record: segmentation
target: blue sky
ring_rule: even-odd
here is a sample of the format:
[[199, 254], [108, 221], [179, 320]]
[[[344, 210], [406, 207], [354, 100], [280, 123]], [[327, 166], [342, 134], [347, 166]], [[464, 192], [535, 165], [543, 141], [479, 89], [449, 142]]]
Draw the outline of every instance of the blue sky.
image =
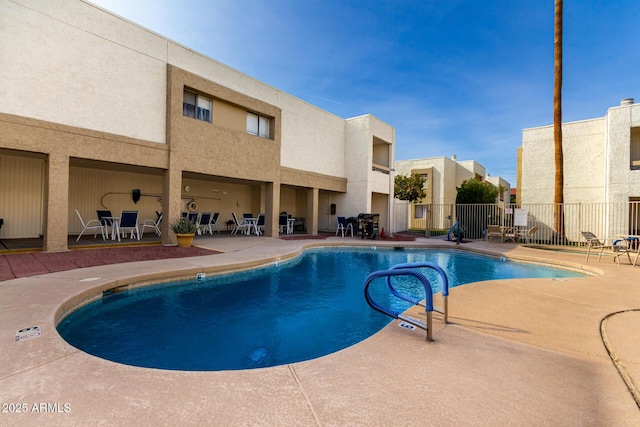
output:
[[[500, 175], [516, 187], [516, 157], [523, 129], [553, 124], [553, 0], [270, 0], [92, 0], [100, 6], [257, 79], [341, 117], [347, 118], [369, 113], [396, 127], [396, 160], [457, 155], [458, 160], [477, 160], [493, 176]], [[621, 99], [633, 97], [640, 103], [640, 0], [564, 0], [564, 41], [563, 122], [603, 117], [608, 108], [619, 105]]]

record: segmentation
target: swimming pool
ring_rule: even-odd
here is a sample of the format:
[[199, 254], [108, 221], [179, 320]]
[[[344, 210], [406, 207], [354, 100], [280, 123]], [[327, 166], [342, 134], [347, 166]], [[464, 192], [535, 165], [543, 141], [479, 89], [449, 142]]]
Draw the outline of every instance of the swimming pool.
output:
[[[350, 346], [370, 336], [393, 320], [373, 310], [366, 304], [363, 294], [363, 282], [369, 273], [406, 262], [435, 262], [447, 271], [450, 287], [483, 280], [510, 278], [548, 277], [553, 278], [582, 276], [576, 272], [508, 261], [460, 251], [412, 249], [318, 248], [304, 251], [302, 255], [286, 262], [249, 271], [211, 277], [199, 284], [195, 280], [152, 286], [109, 295], [72, 313], [60, 322], [57, 330], [67, 342], [88, 353], [109, 360], [135, 366], [164, 369], [198, 371], [243, 369], [273, 366], [316, 358]], [[373, 291], [377, 301], [383, 301], [387, 294], [382, 280]], [[408, 308], [408, 303], [396, 299], [387, 301], [393, 308], [401, 310]], [[427, 272], [436, 293], [439, 289], [439, 278], [435, 272]], [[412, 293], [411, 289], [401, 288], [410, 284], [399, 281], [393, 285], [404, 293]]]

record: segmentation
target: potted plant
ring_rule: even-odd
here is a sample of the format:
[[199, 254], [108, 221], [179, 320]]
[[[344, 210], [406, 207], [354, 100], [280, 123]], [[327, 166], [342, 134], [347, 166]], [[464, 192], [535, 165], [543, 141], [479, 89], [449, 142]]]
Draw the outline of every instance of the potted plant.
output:
[[181, 218], [169, 225], [177, 237], [177, 242], [179, 247], [190, 247], [192, 243], [197, 228], [194, 222], [190, 221], [186, 218]]

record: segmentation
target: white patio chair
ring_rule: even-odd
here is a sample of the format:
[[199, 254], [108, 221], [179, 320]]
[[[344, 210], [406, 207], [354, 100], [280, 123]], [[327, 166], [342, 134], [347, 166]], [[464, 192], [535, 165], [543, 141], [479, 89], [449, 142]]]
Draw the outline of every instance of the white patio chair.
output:
[[142, 223], [141, 228], [141, 235], [145, 235], [144, 234], [146, 228], [150, 228], [154, 231], [157, 236], [161, 236], [161, 231], [160, 226], [162, 219], [162, 214], [158, 214], [157, 219], [155, 220], [151, 219], [147, 219]]
[[103, 240], [105, 240], [106, 231], [104, 225], [97, 219], [92, 219], [85, 223], [85, 222], [77, 209], [74, 209], [83, 227], [82, 231], [81, 231], [76, 240], [76, 243], [80, 239], [84, 232], [88, 230], [90, 231], [94, 231], [94, 238], [96, 237], [98, 232], [100, 232], [102, 236]]
[[346, 218], [344, 217], [337, 217], [337, 221], [338, 225], [336, 232], [336, 236], [339, 232], [341, 232], [343, 238], [345, 234], [345, 232], [349, 232], [349, 229], [351, 233], [351, 237], [353, 237], [353, 224], [351, 223], [347, 223]]
[[232, 212], [232, 216], [234, 223], [234, 229], [233, 229], [231, 234], [236, 235], [238, 231], [241, 231], [246, 234], [247, 230], [250, 230], [251, 224], [249, 223], [240, 223], [235, 213]]

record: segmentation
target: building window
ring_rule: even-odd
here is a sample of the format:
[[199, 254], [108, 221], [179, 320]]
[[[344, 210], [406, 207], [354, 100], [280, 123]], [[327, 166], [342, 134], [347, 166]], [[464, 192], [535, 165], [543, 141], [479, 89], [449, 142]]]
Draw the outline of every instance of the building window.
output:
[[421, 173], [421, 177], [423, 178], [424, 183], [423, 188], [427, 188], [429, 187], [428, 182], [429, 184], [428, 179], [429, 175], [426, 173], [422, 174]]
[[195, 118], [202, 121], [211, 122], [211, 118], [212, 100], [204, 96], [185, 90], [183, 91], [183, 115], [187, 117]]
[[640, 170], [640, 127], [632, 127], [631, 130], [631, 140], [630, 151], [631, 169], [634, 170]]
[[247, 115], [247, 133], [265, 138], [269, 138], [270, 134], [270, 122], [269, 118], [252, 113], [248, 112]]
[[426, 206], [424, 205], [416, 205], [415, 207], [415, 211], [414, 218], [418, 219], [425, 218], [426, 208]]

